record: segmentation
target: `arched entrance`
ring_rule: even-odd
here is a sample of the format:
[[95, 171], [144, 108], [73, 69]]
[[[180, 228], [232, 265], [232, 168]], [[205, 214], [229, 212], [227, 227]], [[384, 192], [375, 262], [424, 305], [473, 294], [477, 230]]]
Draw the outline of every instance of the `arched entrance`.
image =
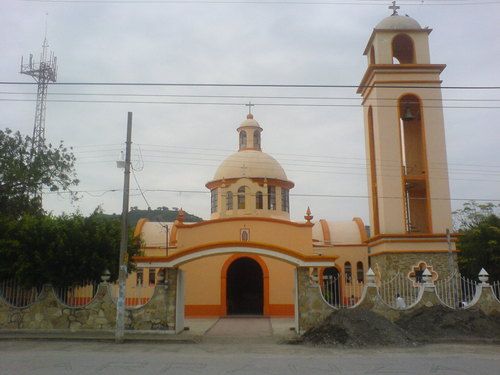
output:
[[264, 285], [263, 270], [257, 261], [248, 257], [240, 257], [232, 262], [227, 270], [226, 281], [226, 292], [227, 314], [230, 315], [244, 314], [251, 315], [262, 315], [264, 306]]
[[322, 286], [323, 294], [325, 298], [330, 304], [334, 305], [338, 305], [341, 301], [340, 278], [340, 274], [336, 267], [328, 267], [323, 270], [322, 275]]

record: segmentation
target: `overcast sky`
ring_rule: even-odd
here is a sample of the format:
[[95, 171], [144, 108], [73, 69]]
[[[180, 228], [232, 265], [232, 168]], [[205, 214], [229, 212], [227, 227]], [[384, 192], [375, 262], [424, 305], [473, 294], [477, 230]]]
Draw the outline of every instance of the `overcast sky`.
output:
[[[168, 101], [234, 103], [239, 105], [189, 105], [167, 104], [49, 102], [47, 106], [46, 135], [49, 142], [63, 141], [74, 148], [81, 193], [79, 201], [73, 204], [64, 196], [44, 195], [44, 208], [55, 213], [80, 211], [87, 215], [100, 204], [106, 212], [121, 212], [123, 170], [115, 168], [125, 139], [127, 110], [133, 112], [133, 153], [135, 176], [152, 208], [160, 206], [181, 207], [192, 213], [208, 219], [210, 198], [204, 185], [212, 178], [219, 163], [237, 147], [237, 126], [246, 117], [248, 99], [257, 105], [252, 109], [263, 130], [263, 149], [280, 161], [290, 179], [296, 184], [291, 194], [367, 196], [362, 107], [287, 107], [266, 105], [273, 103], [361, 104], [354, 88], [342, 89], [132, 87], [106, 87], [54, 86], [49, 88], [49, 99], [104, 101]], [[366, 69], [366, 59], [362, 54], [374, 26], [390, 13], [387, 1], [364, 1], [352, 0], [353, 4], [185, 4], [153, 2], [125, 3], [72, 3], [2, 0], [0, 4], [0, 80], [29, 82], [31, 78], [19, 74], [20, 57], [40, 53], [48, 12], [48, 40], [59, 61], [58, 82], [130, 82], [328, 84], [357, 85]], [[416, 6], [402, 0], [400, 14], [407, 14], [434, 30], [430, 35], [431, 62], [448, 64], [442, 76], [444, 86], [500, 86], [498, 67], [500, 59], [500, 4], [451, 5], [464, 1], [444, 1], [450, 5], [433, 5], [431, 0]], [[500, 199], [499, 120], [500, 90], [443, 90], [444, 99], [478, 99], [482, 101], [445, 102], [445, 106], [492, 107], [498, 108], [444, 108], [452, 198]], [[317, 219], [348, 220], [358, 215], [368, 224], [367, 198], [291, 196], [292, 219], [301, 220], [308, 205]], [[0, 126], [31, 135], [35, 108], [34, 101], [0, 101]], [[0, 85], [0, 99], [35, 99], [36, 86]], [[215, 95], [248, 96], [252, 98], [175, 97], [167, 96], [58, 96], [54, 93], [91, 94]], [[264, 96], [315, 96], [353, 99], [269, 99]], [[130, 205], [145, 208], [147, 204], [137, 190], [133, 190]], [[451, 206], [458, 208], [463, 202], [454, 199]], [[150, 190], [195, 191], [182, 193]], [[137, 189], [137, 183], [131, 178], [131, 189]]]

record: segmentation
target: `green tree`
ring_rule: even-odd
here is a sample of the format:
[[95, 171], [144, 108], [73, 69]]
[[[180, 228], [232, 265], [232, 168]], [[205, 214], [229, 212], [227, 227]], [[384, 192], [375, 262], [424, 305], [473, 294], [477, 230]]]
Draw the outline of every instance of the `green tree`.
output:
[[50, 145], [43, 145], [38, 153], [32, 156], [31, 151], [31, 138], [27, 136], [23, 137], [18, 131], [14, 133], [9, 128], [4, 131], [0, 130], [0, 211], [3, 216], [18, 218], [25, 214], [39, 215], [43, 213], [41, 198], [36, 192], [44, 188], [53, 191], [68, 191], [72, 185], [78, 184], [74, 169], [75, 158], [71, 151], [66, 148], [62, 142], [56, 147]]
[[[0, 228], [2, 235], [0, 239], [0, 279], [14, 279], [26, 287], [50, 283], [57, 286], [70, 285], [89, 280], [99, 281], [104, 270], [108, 269], [111, 273], [111, 280], [116, 280], [118, 276], [118, 265], [120, 238], [120, 221], [106, 218], [101, 212], [97, 211], [88, 217], [75, 214], [70, 216], [64, 215], [60, 217], [24, 215], [20, 220], [8, 220], [4, 218], [0, 221]], [[129, 231], [129, 243], [128, 248], [129, 270], [134, 270], [134, 265], [130, 262], [131, 257], [139, 253], [140, 243], [132, 238], [132, 231]]]
[[458, 241], [457, 246], [460, 251], [458, 255], [458, 262], [461, 272], [468, 277], [475, 279], [480, 269], [484, 267], [490, 275], [490, 280], [500, 280], [500, 218], [495, 213], [495, 205], [491, 203], [481, 205], [474, 202], [467, 202], [462, 209], [453, 213], [456, 221], [459, 225], [459, 231], [460, 235]]

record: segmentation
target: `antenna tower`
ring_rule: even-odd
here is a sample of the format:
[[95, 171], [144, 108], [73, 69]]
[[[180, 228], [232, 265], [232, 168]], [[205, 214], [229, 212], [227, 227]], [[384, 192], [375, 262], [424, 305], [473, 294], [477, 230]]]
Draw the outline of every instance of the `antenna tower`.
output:
[[47, 90], [49, 83], [53, 83], [56, 82], [57, 76], [57, 58], [55, 57], [53, 52], [48, 52], [48, 43], [45, 35], [39, 62], [35, 62], [33, 58], [33, 54], [29, 54], [29, 61], [26, 65], [21, 57], [21, 62], [20, 73], [30, 76], [37, 82], [37, 95], [32, 144], [31, 155], [32, 157], [39, 153], [45, 142], [45, 122], [46, 104]]

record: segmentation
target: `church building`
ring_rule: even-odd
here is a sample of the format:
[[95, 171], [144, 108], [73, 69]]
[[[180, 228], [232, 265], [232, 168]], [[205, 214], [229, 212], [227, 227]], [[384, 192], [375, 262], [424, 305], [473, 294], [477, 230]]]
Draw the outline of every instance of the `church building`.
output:
[[321, 279], [326, 275], [338, 277], [340, 298], [360, 297], [342, 295], [346, 283], [362, 283], [370, 266], [381, 280], [399, 273], [412, 277], [428, 267], [436, 279], [449, 275], [449, 248], [455, 253], [454, 239], [448, 241], [446, 231], [451, 225], [451, 212], [443, 117], [441, 102], [440, 75], [446, 65], [431, 63], [428, 40], [431, 29], [422, 27], [411, 17], [398, 15], [395, 7], [393, 13], [375, 25], [364, 52], [368, 64], [358, 89], [363, 101], [370, 216], [370, 229], [358, 216], [349, 221], [332, 221], [314, 218], [309, 208], [301, 221], [290, 221], [290, 192], [294, 187], [280, 163], [262, 150], [264, 124], [260, 124], [250, 112], [237, 128], [237, 151], [225, 159], [205, 186], [210, 191], [211, 219], [193, 224], [185, 222], [182, 209], [174, 223], [160, 223], [141, 218], [134, 231], [143, 241], [143, 254], [135, 259], [140, 271], [128, 278], [131, 285], [147, 272], [154, 278], [157, 271], [163, 268], [177, 268], [182, 271], [184, 282], [184, 310], [187, 317], [220, 316], [243, 314], [274, 316], [294, 316], [296, 312], [296, 267], [310, 267], [312, 275]]

